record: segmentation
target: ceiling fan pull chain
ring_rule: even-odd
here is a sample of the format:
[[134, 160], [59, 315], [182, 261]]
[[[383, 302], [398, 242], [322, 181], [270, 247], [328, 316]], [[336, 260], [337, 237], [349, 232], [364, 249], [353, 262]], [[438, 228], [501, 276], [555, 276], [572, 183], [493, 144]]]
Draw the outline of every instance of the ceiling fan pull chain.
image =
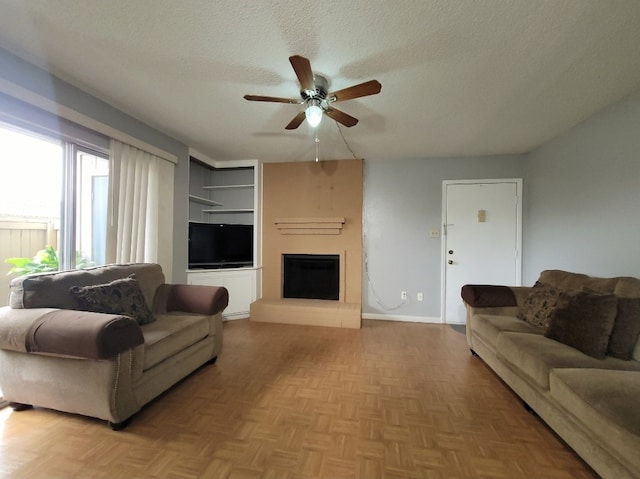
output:
[[319, 160], [319, 139], [316, 131], [315, 144], [315, 148], [316, 156], [315, 161], [318, 162]]

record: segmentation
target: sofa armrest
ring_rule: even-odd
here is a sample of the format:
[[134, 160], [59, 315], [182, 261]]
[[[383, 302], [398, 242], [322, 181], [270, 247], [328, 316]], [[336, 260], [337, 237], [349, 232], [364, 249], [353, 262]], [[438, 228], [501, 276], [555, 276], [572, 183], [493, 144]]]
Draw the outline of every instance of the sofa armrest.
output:
[[468, 305], [475, 308], [496, 307], [502, 307], [517, 306], [518, 304], [514, 291], [509, 286], [485, 285], [481, 285], [467, 284], [462, 287], [461, 292], [461, 296], [464, 302]]
[[39, 319], [31, 324], [25, 334], [25, 348], [27, 352], [55, 354], [92, 359], [108, 359], [114, 357], [119, 353], [143, 343], [144, 339], [140, 328], [136, 321], [126, 316], [62, 309], [48, 312]]
[[165, 284], [162, 295], [166, 297], [166, 312], [179, 311], [198, 314], [213, 315], [222, 311], [227, 307], [229, 300], [228, 290], [224, 287], [220, 286], [192, 285], [175, 284]]

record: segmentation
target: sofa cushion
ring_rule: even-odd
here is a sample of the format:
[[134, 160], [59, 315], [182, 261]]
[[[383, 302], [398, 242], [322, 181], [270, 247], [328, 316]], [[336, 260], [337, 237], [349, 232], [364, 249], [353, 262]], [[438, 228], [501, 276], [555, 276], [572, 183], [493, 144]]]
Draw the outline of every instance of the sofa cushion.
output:
[[603, 293], [613, 293], [617, 285], [620, 278], [602, 278], [591, 276], [585, 274], [569, 272], [561, 270], [546, 270], [540, 273], [538, 281], [545, 284], [566, 292], [579, 291], [586, 288]]
[[[619, 297], [640, 297], [640, 278], [628, 277], [619, 277], [614, 292]], [[632, 359], [636, 361], [640, 361], [640, 338], [639, 336], [632, 354]]]
[[538, 334], [534, 334], [515, 332], [504, 332], [499, 334], [496, 344], [496, 352], [499, 358], [517, 369], [537, 385], [545, 390], [549, 389], [549, 375], [551, 370], [557, 368], [586, 368], [620, 370], [640, 371], [640, 363], [633, 361], [626, 361], [611, 357], [600, 360], [596, 359], [568, 346]]
[[617, 313], [611, 335], [609, 341], [607, 354], [621, 359], [628, 360], [632, 359], [634, 348], [640, 336], [640, 297], [633, 298], [619, 297], [617, 303]]
[[597, 359], [604, 359], [606, 354], [617, 311], [617, 297], [613, 294], [598, 294], [583, 291], [573, 294], [562, 294], [558, 306], [552, 314], [545, 336], [570, 346], [584, 353]]
[[600, 438], [598, 442], [622, 457], [631, 465], [631, 469], [640, 470], [640, 400], [640, 372], [587, 369], [554, 369], [550, 376], [550, 392], [553, 399], [574, 415], [596, 438]]
[[145, 371], [209, 335], [215, 332], [210, 331], [208, 317], [203, 315], [172, 313], [156, 315], [156, 321], [141, 327], [144, 338], [144, 355], [143, 370]]
[[553, 286], [547, 285], [538, 281], [534, 285], [528, 295], [518, 315], [519, 319], [523, 320], [532, 325], [545, 330], [547, 329], [551, 316], [556, 307], [561, 291]]
[[498, 336], [501, 332], [507, 331], [514, 332], [520, 332], [536, 334], [543, 334], [543, 330], [513, 316], [494, 315], [484, 314], [474, 314], [469, 319], [472, 332], [482, 338], [486, 343], [490, 345], [495, 349]]
[[129, 277], [115, 280], [108, 283], [89, 286], [74, 286], [70, 288], [70, 292], [78, 300], [78, 307], [74, 309], [99, 313], [118, 314], [131, 317], [140, 325], [148, 324], [155, 320], [145, 300], [134, 274]]
[[617, 282], [615, 288], [613, 292], [619, 297], [640, 297], [640, 279], [631, 277], [618, 277]]
[[13, 308], [49, 308], [74, 309], [78, 306], [76, 300], [68, 290], [73, 286], [87, 286], [107, 283], [116, 279], [125, 278], [131, 274], [135, 274], [148, 306], [152, 305], [157, 288], [166, 281], [160, 265], [149, 263], [137, 263], [139, 264], [113, 265], [101, 266], [78, 270], [56, 272], [36, 274], [14, 278], [10, 283], [10, 290], [9, 305]]

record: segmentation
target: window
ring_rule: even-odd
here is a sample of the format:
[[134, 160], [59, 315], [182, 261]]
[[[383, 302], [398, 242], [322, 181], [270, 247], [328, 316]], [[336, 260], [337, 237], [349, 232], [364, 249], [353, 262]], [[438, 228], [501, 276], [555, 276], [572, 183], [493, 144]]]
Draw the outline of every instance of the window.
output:
[[[0, 125], [0, 157], [2, 173], [0, 177], [0, 259], [4, 271], [0, 271], [0, 275], [6, 274], [12, 266], [3, 262], [7, 258], [31, 258], [46, 248], [49, 253], [42, 261], [50, 269], [71, 269], [105, 263], [105, 244], [107, 217], [109, 160], [106, 152], [70, 141], [53, 138], [5, 125]], [[0, 291], [0, 298], [6, 298], [5, 291]]]
[[61, 231], [62, 240], [60, 258], [62, 269], [71, 269], [94, 265], [105, 264], [105, 254], [108, 196], [109, 161], [107, 156], [94, 150], [72, 144], [67, 147], [67, 154], [65, 159], [66, 171], [63, 181], [75, 187], [64, 189], [65, 200], [61, 209], [61, 216], [64, 227]]

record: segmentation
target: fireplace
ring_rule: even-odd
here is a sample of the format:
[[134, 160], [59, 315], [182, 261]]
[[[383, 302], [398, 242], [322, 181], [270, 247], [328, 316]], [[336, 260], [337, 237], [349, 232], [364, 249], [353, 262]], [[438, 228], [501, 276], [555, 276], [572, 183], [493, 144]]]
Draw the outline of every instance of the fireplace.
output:
[[[329, 160], [317, 162], [264, 163], [262, 170], [262, 246], [259, 258], [263, 268], [258, 271], [257, 300], [251, 303], [250, 321], [349, 328], [360, 328], [362, 308], [362, 232], [363, 160]], [[301, 273], [306, 279], [295, 278]], [[310, 260], [321, 260], [314, 264]]]
[[282, 292], [282, 298], [317, 299], [338, 301], [340, 297], [340, 255], [336, 254], [282, 254], [283, 281]]

